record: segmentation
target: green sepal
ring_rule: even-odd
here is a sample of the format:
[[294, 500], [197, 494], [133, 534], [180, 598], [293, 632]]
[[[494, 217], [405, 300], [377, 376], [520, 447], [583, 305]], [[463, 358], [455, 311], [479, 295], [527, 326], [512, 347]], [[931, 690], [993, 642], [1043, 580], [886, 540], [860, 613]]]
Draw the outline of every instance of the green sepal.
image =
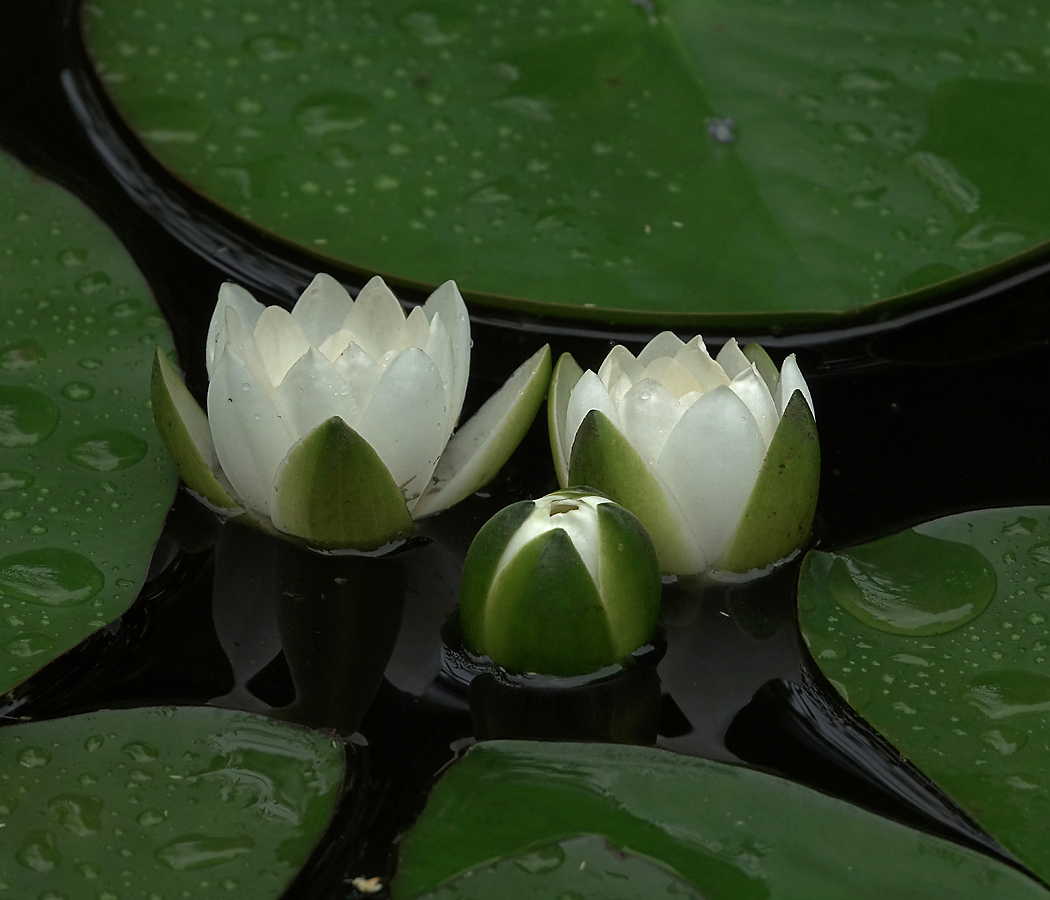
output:
[[615, 651], [621, 657], [625, 657], [651, 640], [660, 612], [662, 589], [660, 566], [653, 541], [636, 516], [615, 503], [603, 503], [597, 507], [599, 534], [599, 570], [601, 574], [600, 589], [607, 615], [611, 640]]
[[279, 530], [321, 547], [371, 550], [414, 534], [414, 524], [403, 497], [386, 466], [371, 445], [338, 416], [332, 416], [292, 446], [277, 471], [271, 505], [272, 522]]
[[808, 404], [800, 391], [796, 390], [790, 399], [768, 449], [764, 462], [736, 533], [718, 566], [722, 570], [741, 573], [766, 566], [787, 556], [802, 546], [809, 537], [818, 499], [820, 472], [820, 450], [815, 422]]
[[551, 377], [547, 400], [548, 431], [555, 471], [561, 488], [566, 488], [571, 482], [567, 477], [569, 462], [562, 450], [562, 433], [566, 420], [569, 398], [572, 390], [582, 377], [583, 371], [569, 352], [560, 355]]
[[490, 589], [489, 607], [480, 650], [508, 670], [563, 676], [587, 674], [617, 662], [623, 655], [612, 644], [606, 611], [590, 573], [565, 529], [555, 528], [539, 535], [520, 549], [498, 574]]
[[775, 391], [780, 375], [779, 371], [767, 352], [760, 344], [752, 342], [741, 348], [744, 355], [756, 368], [771, 394]]
[[207, 502], [222, 510], [239, 510], [240, 506], [216, 475], [219, 465], [207, 417], [190, 393], [159, 345], [155, 354], [151, 382], [151, 407], [159, 433], [184, 482]]
[[485, 624], [491, 608], [488, 601], [499, 563], [513, 535], [535, 509], [535, 501], [523, 500], [505, 508], [486, 522], [472, 541], [464, 562], [460, 591], [459, 618], [462, 637], [467, 646], [479, 653], [483, 652]]
[[662, 484], [633, 447], [604, 414], [597, 410], [591, 410], [584, 419], [575, 437], [569, 461], [569, 483], [590, 485], [627, 509], [637, 517], [653, 539], [663, 571], [676, 574], [693, 574], [707, 568], [701, 552], [691, 541], [691, 533]]

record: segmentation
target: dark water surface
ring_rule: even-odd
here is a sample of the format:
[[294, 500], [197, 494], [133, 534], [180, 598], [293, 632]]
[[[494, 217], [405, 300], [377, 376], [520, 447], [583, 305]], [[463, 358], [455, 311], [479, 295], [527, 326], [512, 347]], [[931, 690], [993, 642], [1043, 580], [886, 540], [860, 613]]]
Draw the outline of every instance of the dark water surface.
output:
[[[476, 529], [504, 504], [554, 489], [543, 415], [508, 465], [486, 491], [422, 525], [426, 540], [387, 560], [317, 557], [233, 525], [222, 526], [187, 495], [180, 493], [141, 595], [129, 614], [35, 676], [7, 710], [8, 715], [42, 718], [116, 706], [199, 702], [255, 710], [351, 734], [353, 774], [336, 826], [288, 897], [355, 897], [348, 877], [392, 873], [398, 836], [416, 816], [436, 775], [475, 736], [652, 737], [672, 751], [761, 767], [965, 843], [999, 852], [959, 811], [845, 707], [807, 659], [794, 621], [796, 558], [756, 585], [669, 585], [663, 610], [666, 648], [657, 666], [577, 689], [567, 700], [479, 680], [469, 688], [457, 658], [443, 649], [440, 633], [455, 605], [461, 561]], [[822, 332], [736, 335], [761, 341], [776, 358], [795, 351], [812, 390], [824, 456], [816, 541], [824, 550], [860, 542], [936, 516], [973, 508], [1050, 503], [1045, 427], [1050, 325], [1050, 261], [1045, 253], [1007, 276], [943, 298], [937, 306], [884, 322], [864, 312]], [[86, 62], [74, 0], [7, 0], [0, 8], [0, 144], [36, 171], [73, 191], [110, 225], [137, 260], [170, 322], [191, 390], [204, 396], [204, 335], [220, 282], [235, 279], [264, 301], [291, 306], [320, 263], [243, 224], [189, 192], [151, 160], [116, 116]], [[469, 412], [544, 341], [595, 368], [616, 341], [637, 350], [651, 333], [475, 310]], [[352, 288], [364, 283], [361, 273], [325, 267]], [[726, 334], [704, 334], [716, 346]]]

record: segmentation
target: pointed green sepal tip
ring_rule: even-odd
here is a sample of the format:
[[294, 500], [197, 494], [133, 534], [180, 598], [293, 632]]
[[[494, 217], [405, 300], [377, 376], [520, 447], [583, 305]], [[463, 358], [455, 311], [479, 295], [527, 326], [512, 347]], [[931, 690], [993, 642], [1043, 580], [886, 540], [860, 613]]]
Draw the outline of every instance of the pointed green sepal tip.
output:
[[331, 417], [293, 445], [278, 469], [271, 504], [272, 519], [277, 529], [320, 547], [371, 550], [413, 534], [414, 524], [403, 497], [387, 468], [371, 445], [339, 417]]
[[567, 453], [563, 450], [564, 444], [563, 428], [566, 421], [569, 398], [573, 389], [582, 377], [583, 371], [569, 352], [565, 352], [559, 358], [550, 380], [547, 399], [548, 432], [556, 475], [561, 488], [568, 487], [569, 458]]
[[224, 510], [238, 510], [240, 506], [216, 475], [219, 465], [206, 415], [192, 396], [162, 348], [157, 346], [151, 378], [151, 407], [159, 433], [183, 480], [189, 488], [215, 507]]
[[796, 390], [790, 399], [767, 452], [766, 457], [736, 533], [718, 567], [725, 571], [742, 573], [767, 566], [791, 554], [808, 540], [817, 503], [820, 477], [820, 450], [815, 422], [808, 404], [800, 391]]
[[701, 551], [692, 542], [690, 532], [673, 500], [657, 477], [626, 438], [604, 414], [597, 410], [591, 410], [584, 419], [574, 439], [569, 460], [569, 483], [591, 485], [628, 510], [639, 519], [655, 544], [662, 570], [670, 574], [689, 575], [703, 570], [707, 567]]

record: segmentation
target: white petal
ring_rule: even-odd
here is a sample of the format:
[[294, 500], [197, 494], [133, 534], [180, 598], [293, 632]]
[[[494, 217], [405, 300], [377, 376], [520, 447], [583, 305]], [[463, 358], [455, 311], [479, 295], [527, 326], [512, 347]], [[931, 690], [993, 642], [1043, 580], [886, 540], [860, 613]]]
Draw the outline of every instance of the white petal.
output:
[[673, 357], [659, 357], [647, 365], [645, 369], [644, 377], [659, 383], [676, 399], [691, 392], [702, 392], [702, 387], [690, 371]]
[[[601, 586], [600, 559], [600, 535], [597, 508], [599, 504], [581, 499], [574, 502], [575, 509], [559, 514], [557, 520], [557, 527], [565, 531], [588, 571], [596, 587]], [[498, 562], [495, 572], [496, 578], [521, 549], [537, 537], [552, 530], [550, 509], [555, 499], [548, 496], [537, 501], [534, 510], [518, 527], [511, 537]]]
[[401, 344], [398, 350], [403, 350], [409, 347], [415, 347], [425, 350], [429, 337], [430, 328], [428, 319], [422, 307], [418, 306], [412, 309], [405, 321], [401, 335]]
[[357, 424], [371, 401], [383, 371], [379, 364], [357, 344], [351, 343], [333, 363], [333, 367], [343, 380], [350, 393], [351, 404], [347, 406], [348, 414], [351, 405], [357, 410], [353, 418], [344, 418], [351, 427], [357, 429]]
[[647, 366], [654, 360], [662, 356], [674, 357], [684, 344], [676, 335], [669, 331], [664, 331], [653, 338], [637, 356], [638, 361], [643, 367]]
[[801, 391], [815, 418], [815, 411], [813, 401], [807, 384], [798, 367], [794, 354], [790, 354], [784, 361], [781, 370], [780, 379], [777, 386], [776, 405], [781, 416], [795, 390]]
[[625, 373], [619, 372], [614, 368], [610, 374], [611, 384], [607, 391], [614, 406], [618, 409], [624, 397], [634, 385], [634, 381]]
[[734, 534], [753, 488], [765, 456], [764, 442], [754, 418], [741, 399], [728, 388], [720, 387], [702, 397], [685, 413], [667, 441], [656, 468], [658, 474], [678, 501], [709, 561], [716, 566]]
[[405, 323], [404, 312], [396, 297], [380, 276], [374, 276], [360, 291], [349, 314], [344, 321], [343, 327], [353, 332], [356, 336], [355, 341], [375, 359], [380, 362], [389, 351], [400, 351], [401, 333]]
[[672, 394], [657, 382], [646, 379], [635, 385], [625, 396], [619, 410], [623, 433], [645, 462], [654, 467], [668, 438], [685, 411]]
[[361, 411], [347, 383], [329, 360], [318, 349], [310, 348], [291, 368], [275, 392], [276, 406], [287, 428], [296, 440], [306, 436], [320, 424], [333, 416], [338, 416], [351, 425], [360, 417]]
[[571, 392], [566, 411], [565, 428], [563, 432], [563, 453], [566, 460], [571, 459], [571, 450], [577, 432], [587, 414], [593, 409], [597, 409], [609, 418], [614, 426], [622, 430], [619, 416], [605, 388], [595, 372], [587, 369]]
[[333, 277], [324, 273], [318, 273], [303, 292], [294, 307], [291, 314], [311, 344], [318, 347], [332, 334], [339, 329], [352, 308], [353, 300], [343, 286]]
[[470, 365], [470, 322], [466, 306], [454, 281], [447, 281], [432, 293], [424, 305], [424, 311], [430, 320], [439, 315], [451, 342], [453, 365], [450, 378], [442, 369], [449, 399], [449, 414], [452, 428], [458, 422], [466, 392]]
[[598, 371], [598, 375], [603, 384], [610, 390], [617, 379], [617, 374], [623, 374], [630, 378], [632, 384], [642, 379], [644, 368], [627, 348], [621, 345], [615, 345], [602, 363]]
[[730, 380], [748, 368], [751, 364], [740, 348], [735, 338], [730, 338], [723, 346], [716, 358], [717, 363], [721, 366]]
[[260, 317], [254, 332], [255, 343], [269, 377], [270, 383], [275, 387], [280, 384], [288, 371], [297, 360], [310, 349], [310, 343], [291, 315], [281, 307], [271, 306], [266, 309]]
[[340, 328], [331, 334], [317, 346], [325, 357], [334, 362], [345, 350], [352, 343], [356, 343], [355, 336], [353, 332], [348, 329]]
[[429, 482], [445, 444], [445, 430], [447, 411], [446, 396], [440, 373], [423, 351], [417, 348], [409, 348], [392, 362], [382, 375], [357, 430], [377, 452], [405, 496], [410, 510]]
[[753, 363], [750, 368], [735, 377], [729, 387], [746, 405], [755, 419], [767, 449], [780, 419], [780, 414], [765, 382], [758, 372]]
[[689, 370], [700, 385], [701, 391], [705, 393], [713, 390], [720, 385], [728, 385], [730, 381], [724, 370], [710, 355], [701, 337], [697, 335], [675, 355], [675, 359]]
[[217, 455], [223, 470], [237, 493], [252, 510], [268, 518], [271, 489], [276, 469], [295, 441], [280, 417], [268, 393], [257, 381], [233, 349], [228, 345], [216, 360], [208, 392], [208, 415]]
[[217, 303], [210, 322], [205, 351], [207, 371], [210, 379], [215, 360], [225, 346], [226, 338], [219, 335], [226, 328], [227, 310], [233, 310], [248, 333], [252, 332], [265, 307], [243, 288], [227, 281], [220, 287]]

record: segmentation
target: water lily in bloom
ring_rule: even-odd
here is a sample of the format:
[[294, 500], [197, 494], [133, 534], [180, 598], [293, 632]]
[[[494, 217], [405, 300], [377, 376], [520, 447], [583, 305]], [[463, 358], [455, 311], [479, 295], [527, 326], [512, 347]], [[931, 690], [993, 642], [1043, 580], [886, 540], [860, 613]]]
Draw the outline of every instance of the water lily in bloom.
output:
[[459, 612], [461, 630], [466, 646], [510, 670], [565, 676], [587, 674], [620, 661], [651, 640], [659, 617], [661, 592], [660, 568], [652, 540], [634, 514], [589, 488], [580, 487], [509, 505], [489, 520], [476, 535], [464, 563]]
[[468, 381], [471, 338], [467, 309], [454, 282], [448, 281], [408, 314], [381, 278], [371, 279], [354, 300], [334, 278], [319, 273], [291, 310], [260, 304], [248, 291], [229, 283], [222, 285], [207, 337], [208, 412], [206, 417], [162, 352], [158, 350], [153, 375], [153, 407], [160, 431], [187, 485], [214, 506], [233, 514], [244, 512], [264, 526], [324, 547], [371, 549], [412, 534], [414, 519], [436, 513], [467, 497], [494, 476], [519, 443], [542, 401], [550, 375], [550, 350], [546, 346], [525, 362], [455, 435]]
[[637, 357], [621, 345], [613, 348], [597, 372], [582, 369], [568, 353], [563, 355], [556, 366], [548, 398], [548, 420], [553, 456], [560, 484], [589, 484], [636, 514], [654, 538], [663, 571], [682, 576], [712, 569], [742, 573], [767, 566], [792, 553], [808, 538], [816, 505], [820, 461], [811, 394], [792, 354], [786, 358], [780, 371], [758, 344], [740, 348], [732, 338], [713, 359], [699, 335], [686, 343], [669, 331], [652, 339]]

